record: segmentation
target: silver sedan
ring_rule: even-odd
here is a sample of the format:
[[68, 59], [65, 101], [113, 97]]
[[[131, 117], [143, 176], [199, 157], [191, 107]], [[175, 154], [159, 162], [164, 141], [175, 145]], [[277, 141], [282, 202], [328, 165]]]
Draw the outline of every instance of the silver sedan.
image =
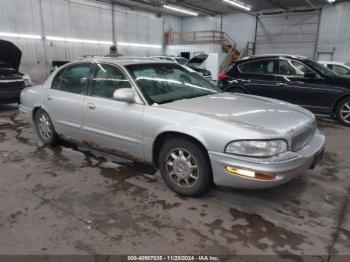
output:
[[275, 100], [242, 94], [223, 93], [215, 86], [198, 75], [177, 64], [137, 58], [92, 58], [73, 62], [55, 71], [44, 84], [24, 89], [21, 95], [20, 111], [35, 125], [39, 138], [46, 144], [54, 144], [58, 137], [80, 143], [99, 150], [151, 164], [158, 168], [166, 184], [177, 193], [188, 196], [199, 196], [208, 190], [212, 184], [240, 188], [266, 188], [284, 184], [308, 169], [314, 167], [321, 157], [324, 149], [325, 137], [317, 129], [314, 115], [301, 107]]

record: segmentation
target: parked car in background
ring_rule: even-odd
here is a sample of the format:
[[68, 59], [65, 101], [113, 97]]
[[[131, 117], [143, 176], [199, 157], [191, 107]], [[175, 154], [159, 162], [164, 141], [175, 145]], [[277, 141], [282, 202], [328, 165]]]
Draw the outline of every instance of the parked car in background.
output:
[[349, 76], [350, 78], [350, 65], [345, 64], [345, 63], [340, 62], [336, 62], [330, 61], [328, 62], [322, 61], [317, 62], [319, 63], [333, 71], [337, 74], [343, 76]]
[[253, 56], [237, 61], [223, 72], [219, 77], [219, 84], [222, 90], [232, 92], [246, 93], [278, 99], [302, 106], [316, 113], [323, 114], [328, 114], [337, 118], [342, 125], [350, 126], [350, 78], [340, 76], [329, 69], [310, 59], [305, 57], [288, 55], [263, 55], [261, 56]]
[[175, 63], [162, 62], [152, 59], [133, 59], [125, 58], [91, 58], [72, 62], [55, 71], [43, 85], [27, 88], [22, 91], [21, 98], [20, 112], [34, 123], [39, 136], [44, 144], [53, 144], [58, 136], [104, 151], [151, 164], [158, 168], [166, 184], [177, 193], [188, 196], [199, 196], [208, 190], [212, 184], [242, 188], [268, 188], [286, 183], [306, 170], [315, 166], [322, 156], [325, 138], [317, 129], [314, 115], [306, 109], [280, 101], [239, 94], [224, 93], [216, 86], [195, 73]]
[[156, 58], [160, 59], [164, 61], [171, 61], [188, 67], [197, 72], [206, 79], [210, 81], [212, 80], [212, 75], [210, 71], [204, 68], [202, 68], [202, 64], [207, 60], [208, 56], [207, 54], [201, 54], [196, 56], [189, 60], [185, 58], [181, 57], [161, 56], [155, 56], [151, 58]]
[[23, 88], [27, 86], [31, 85], [31, 81], [30, 77], [19, 72], [19, 68], [21, 60], [22, 54], [21, 50], [15, 45], [11, 42], [3, 40], [0, 40], [0, 103], [15, 103], [19, 102], [20, 94]]
[[203, 63], [208, 59], [208, 55], [206, 54], [202, 54], [195, 56], [189, 60], [186, 64], [186, 66], [187, 66], [201, 74], [204, 78], [210, 81], [212, 80], [212, 75], [210, 71], [204, 68], [203, 67]]
[[181, 65], [185, 65], [189, 60], [183, 57], [167, 56], [153, 56], [150, 58], [155, 58], [165, 61], [171, 61], [177, 63]]

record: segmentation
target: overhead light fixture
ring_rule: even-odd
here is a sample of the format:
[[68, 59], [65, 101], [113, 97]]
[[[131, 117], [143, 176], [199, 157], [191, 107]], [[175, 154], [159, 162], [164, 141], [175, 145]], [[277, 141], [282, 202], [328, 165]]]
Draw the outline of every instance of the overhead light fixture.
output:
[[40, 35], [28, 34], [9, 33], [7, 32], [0, 32], [0, 36], [4, 37], [17, 38], [35, 39], [41, 39], [42, 37]]
[[225, 2], [236, 7], [243, 9], [247, 11], [251, 11], [252, 9], [252, 7], [241, 2], [233, 0], [222, 0]]
[[333, 3], [337, 0], [326, 0], [330, 3]]
[[138, 47], [151, 48], [155, 48], [160, 49], [163, 47], [160, 45], [147, 44], [133, 43], [121, 42], [117, 42], [118, 47], [119, 46], [123, 46]]
[[110, 41], [88, 40], [86, 39], [68, 38], [62, 37], [46, 36], [45, 39], [51, 41], [57, 41], [68, 42], [81, 43], [96, 44], [111, 45], [114, 43]]
[[171, 5], [163, 5], [164, 8], [168, 9], [182, 13], [194, 16], [198, 16], [198, 12], [192, 11], [186, 9]]

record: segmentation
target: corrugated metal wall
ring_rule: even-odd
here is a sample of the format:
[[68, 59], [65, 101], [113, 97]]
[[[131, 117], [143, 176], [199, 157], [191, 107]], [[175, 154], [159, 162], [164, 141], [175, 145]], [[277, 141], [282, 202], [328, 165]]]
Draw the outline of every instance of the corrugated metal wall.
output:
[[223, 15], [221, 22], [221, 16], [209, 16], [201, 17], [183, 18], [182, 29], [183, 32], [194, 31], [212, 30], [221, 31], [221, 24], [222, 22], [222, 31], [226, 32], [237, 44], [239, 50], [246, 46], [247, 42], [254, 42], [255, 38], [256, 17], [240, 12], [236, 12], [228, 15]]
[[321, 19], [319, 36], [317, 52], [318, 54], [318, 58], [322, 59], [322, 54], [329, 54], [329, 57], [333, 57], [334, 61], [346, 62], [350, 62], [350, 28], [349, 30], [350, 22], [350, 2], [339, 3], [333, 6], [329, 6], [324, 8], [321, 15]]
[[314, 58], [319, 19], [319, 16], [317, 12], [307, 12], [305, 13], [294, 13], [259, 16], [257, 31], [256, 50], [256, 54], [291, 54], [302, 55]]
[[[18, 1], [10, 0], [0, 0], [0, 32], [7, 32], [25, 34], [32, 34], [70, 38], [76, 38], [105, 41], [113, 41], [112, 22], [113, 17], [111, 5], [88, 0], [25, 0]], [[30, 74], [35, 82], [39, 82], [45, 79], [50, 70], [52, 60], [70, 60], [85, 55], [105, 55], [109, 50], [109, 45], [87, 44], [25, 39], [21, 38], [1, 38], [14, 42], [23, 52], [21, 71]], [[115, 7], [115, 32], [116, 40], [122, 42], [163, 45], [163, 29], [171, 28], [175, 31], [181, 30], [181, 19], [167, 16], [159, 17], [153, 14], [119, 7]], [[137, 55], [141, 56], [152, 55], [158, 55], [162, 53], [161, 49], [120, 46], [118, 50], [125, 55]], [[43, 21], [43, 33], [42, 30], [40, 7], [40, 1], [42, 5]]]

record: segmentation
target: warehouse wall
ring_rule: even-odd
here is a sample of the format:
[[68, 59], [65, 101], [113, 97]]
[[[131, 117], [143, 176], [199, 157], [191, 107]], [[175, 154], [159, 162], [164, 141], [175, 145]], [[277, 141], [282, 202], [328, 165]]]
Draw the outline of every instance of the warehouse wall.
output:
[[320, 28], [317, 51], [317, 58], [322, 59], [331, 58], [335, 61], [346, 62], [350, 62], [350, 31], [349, 27], [350, 19], [350, 2], [345, 2], [343, 3], [339, 3], [332, 6], [327, 6], [322, 10]]
[[302, 55], [310, 57], [314, 57], [318, 30], [319, 16], [317, 12], [313, 11], [313, 12], [294, 13], [269, 15], [263, 15], [259, 16], [258, 22], [256, 44], [256, 54], [291, 54]]
[[[23, 0], [19, 1], [7, 0], [1, 0], [0, 17], [0, 32], [9, 32], [23, 34], [31, 34], [71, 38], [75, 38], [104, 41], [113, 41], [112, 21], [113, 17], [111, 5], [87, 0]], [[109, 50], [109, 45], [63, 42], [0, 37], [13, 42], [24, 52], [20, 71], [30, 74], [35, 82], [39, 82], [45, 79], [50, 70], [52, 60], [69, 60], [86, 55], [105, 55]], [[115, 7], [114, 12], [116, 41], [121, 42], [150, 44], [163, 45], [163, 26], [165, 31], [172, 27], [174, 31], [181, 30], [181, 19], [169, 16], [159, 17], [153, 14], [128, 9], [120, 7]], [[162, 49], [119, 46], [119, 52], [125, 55], [157, 55], [163, 53]], [[41, 21], [41, 8], [43, 16]]]
[[182, 32], [190, 31], [194, 31], [213, 30], [220, 31], [222, 26], [222, 31], [226, 32], [237, 44], [239, 50], [243, 49], [246, 46], [247, 42], [254, 42], [255, 38], [256, 17], [240, 12], [236, 12], [234, 13], [222, 16], [222, 23], [221, 20], [221, 16], [212, 16], [198, 17], [184, 18], [182, 24]]

